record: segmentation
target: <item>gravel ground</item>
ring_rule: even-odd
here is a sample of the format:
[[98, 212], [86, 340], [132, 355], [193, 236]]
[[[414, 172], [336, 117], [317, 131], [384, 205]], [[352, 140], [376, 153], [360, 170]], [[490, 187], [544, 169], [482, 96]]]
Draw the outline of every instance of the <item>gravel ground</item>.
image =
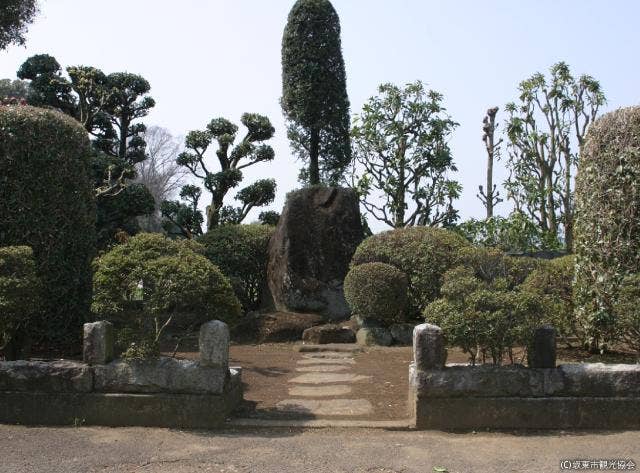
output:
[[435, 471], [433, 467], [445, 467], [449, 473], [460, 472], [559, 472], [561, 459], [633, 459], [640, 464], [640, 432], [606, 433], [540, 433], [534, 434], [500, 433], [459, 434], [434, 432], [322, 429], [239, 429], [214, 432], [142, 428], [121, 428], [79, 427], [49, 428], [0, 425], [0, 473], [37, 473], [115, 472], [122, 473], [245, 472], [268, 473], [302, 472], [361, 473], [368, 472], [391, 473], [427, 473]]

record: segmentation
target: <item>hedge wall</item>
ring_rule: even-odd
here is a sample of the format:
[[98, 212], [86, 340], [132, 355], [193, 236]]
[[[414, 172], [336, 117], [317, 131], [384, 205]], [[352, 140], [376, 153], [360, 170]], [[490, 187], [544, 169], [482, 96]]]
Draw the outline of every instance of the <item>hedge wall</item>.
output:
[[609, 113], [596, 120], [589, 129], [580, 160], [576, 181], [575, 251], [576, 255], [576, 280], [574, 288], [577, 316], [584, 321], [589, 328], [592, 348], [596, 349], [602, 343], [616, 339], [619, 334], [615, 314], [615, 303], [620, 286], [624, 278], [640, 272], [640, 107], [630, 107]]
[[55, 111], [22, 106], [0, 106], [0, 233], [0, 246], [25, 245], [32, 247], [36, 261], [38, 273], [43, 283], [43, 313], [33, 320], [32, 328], [44, 342], [69, 345], [79, 344], [81, 337], [81, 325], [88, 316], [91, 298], [91, 262], [95, 246], [95, 206], [89, 172], [89, 140], [83, 127], [72, 118]]

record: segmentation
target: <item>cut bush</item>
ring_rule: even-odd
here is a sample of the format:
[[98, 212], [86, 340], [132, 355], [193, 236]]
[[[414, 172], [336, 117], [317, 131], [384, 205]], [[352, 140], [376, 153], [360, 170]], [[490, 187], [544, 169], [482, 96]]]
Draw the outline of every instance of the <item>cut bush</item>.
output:
[[43, 301], [42, 312], [32, 320], [32, 333], [39, 334], [45, 343], [78, 347], [81, 341], [81, 326], [88, 318], [91, 299], [91, 262], [95, 249], [95, 207], [89, 167], [89, 142], [86, 131], [73, 119], [55, 111], [22, 106], [0, 106], [0, 246], [28, 245], [33, 249], [38, 274], [43, 284]]
[[393, 266], [383, 263], [365, 263], [352, 268], [346, 276], [344, 284], [344, 291], [346, 300], [355, 315], [362, 320], [370, 319], [389, 324], [395, 321], [403, 321], [407, 302], [408, 279], [405, 273]]
[[576, 278], [574, 291], [577, 315], [589, 329], [590, 345], [594, 350], [617, 338], [616, 313], [615, 305], [622, 282], [626, 277], [640, 272], [640, 107], [630, 107], [609, 113], [596, 120], [590, 127], [582, 151], [576, 181], [576, 215], [575, 232]]
[[156, 352], [163, 330], [177, 317], [188, 314], [196, 325], [214, 319], [231, 322], [240, 316], [240, 305], [228, 280], [215, 265], [197, 251], [204, 251], [201, 246], [191, 241], [171, 240], [157, 234], [140, 234], [131, 238], [124, 244], [115, 247], [95, 260], [94, 297], [92, 309], [96, 317], [111, 319], [120, 330], [120, 338], [125, 341], [123, 348], [130, 357], [148, 356]]
[[418, 317], [430, 302], [439, 297], [443, 274], [454, 265], [456, 254], [459, 249], [470, 245], [463, 237], [449, 230], [429, 227], [408, 227], [384, 232], [367, 238], [358, 248], [352, 259], [352, 268], [365, 263], [380, 262], [394, 266], [407, 275], [409, 283], [409, 298], [407, 312], [409, 317]]

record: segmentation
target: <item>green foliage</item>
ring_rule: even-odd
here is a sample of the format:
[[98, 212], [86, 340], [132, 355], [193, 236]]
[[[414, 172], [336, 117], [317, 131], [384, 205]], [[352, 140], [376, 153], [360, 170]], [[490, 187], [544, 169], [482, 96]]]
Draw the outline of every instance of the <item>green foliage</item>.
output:
[[427, 322], [435, 324], [442, 328], [449, 343], [460, 348], [469, 355], [473, 364], [489, 355], [495, 364], [500, 364], [507, 353], [513, 363], [512, 348], [517, 345], [527, 346], [531, 338], [532, 331], [543, 323], [543, 303], [541, 298], [533, 294], [510, 290], [507, 281], [501, 275], [498, 253], [481, 253], [489, 258], [475, 257], [476, 268], [461, 266], [455, 267], [445, 273], [441, 291], [443, 297], [431, 303], [423, 312]]
[[165, 219], [163, 226], [166, 232], [170, 235], [178, 235], [188, 239], [191, 239], [202, 234], [202, 229], [203, 217], [202, 212], [198, 209], [199, 201], [202, 192], [199, 187], [192, 185], [186, 185], [181, 188], [180, 195], [183, 201], [163, 201], [160, 208], [161, 214]]
[[240, 305], [228, 280], [217, 267], [200, 253], [205, 250], [195, 242], [180, 240], [174, 241], [157, 234], [138, 234], [123, 244], [115, 247], [94, 261], [94, 294], [92, 310], [96, 317], [110, 319], [129, 330], [129, 337], [128, 356], [135, 357], [143, 353], [152, 353], [157, 346], [163, 331], [180, 313], [195, 316], [201, 323], [213, 319], [232, 321], [240, 316]]
[[42, 288], [36, 272], [36, 266], [31, 248], [26, 246], [14, 246], [12, 247], [0, 247], [0, 349], [4, 350], [18, 332], [26, 327], [32, 318], [36, 317], [40, 313], [41, 295]]
[[379, 96], [370, 98], [363, 108], [361, 115], [355, 118], [352, 133], [356, 162], [353, 169], [353, 177], [363, 205], [374, 218], [396, 228], [415, 225], [450, 226], [458, 219], [458, 213], [453, 207], [453, 201], [459, 197], [462, 189], [459, 183], [448, 178], [448, 174], [456, 169], [447, 141], [457, 124], [448, 117], [442, 105], [443, 96], [433, 90], [427, 91], [419, 80], [400, 88], [392, 84], [384, 84], [379, 87]]
[[38, 107], [51, 107], [73, 116], [75, 107], [75, 101], [71, 92], [71, 85], [62, 75], [62, 70], [60, 65], [54, 57], [46, 54], [39, 54], [29, 58], [22, 64], [17, 72], [18, 79], [29, 80], [29, 87], [28, 104]]
[[632, 274], [623, 279], [618, 291], [614, 312], [620, 332], [621, 338], [627, 345], [630, 348], [636, 351], [640, 357], [640, 274]]
[[33, 248], [38, 274], [43, 284], [43, 316], [32, 322], [33, 330], [44, 338], [44, 342], [56, 342], [72, 345], [79, 344], [82, 324], [88, 317], [91, 294], [91, 262], [95, 249], [95, 207], [89, 169], [89, 143], [85, 131], [76, 121], [57, 112], [24, 106], [16, 107], [0, 107], [0, 231], [0, 246], [27, 245]]
[[280, 213], [275, 211], [264, 211], [259, 214], [259, 222], [264, 225], [276, 226], [280, 218]]
[[338, 182], [351, 160], [351, 152], [349, 134], [349, 102], [346, 89], [346, 76], [341, 47], [339, 17], [329, 0], [298, 0], [290, 11], [282, 42], [282, 109], [288, 121], [288, 138], [297, 157], [309, 161], [308, 172], [303, 173], [305, 181], [312, 186], [322, 181], [327, 184], [334, 184]]
[[[275, 197], [276, 182], [272, 179], [262, 179], [239, 191], [234, 198], [243, 203], [241, 207], [224, 206], [224, 200], [229, 191], [239, 185], [243, 178], [242, 169], [261, 162], [268, 162], [274, 160], [274, 150], [263, 142], [273, 137], [275, 130], [266, 116], [244, 113], [241, 119], [242, 124], [246, 127], [247, 133], [239, 143], [232, 147], [236, 139], [238, 127], [226, 119], [218, 118], [212, 120], [205, 130], [192, 131], [187, 134], [185, 144], [187, 150], [179, 155], [176, 162], [185, 168], [197, 178], [202, 180], [204, 186], [211, 194], [211, 203], [207, 207], [207, 229], [210, 230], [223, 223], [241, 223], [253, 208], [268, 205]], [[197, 234], [193, 230], [198, 219], [192, 186], [188, 186], [189, 192], [183, 190], [183, 197], [188, 203], [173, 202], [166, 205], [164, 214], [171, 222], [179, 227], [187, 227], [178, 222], [180, 215], [187, 216], [182, 220], [192, 226], [183, 233], [187, 236]], [[206, 163], [205, 154], [215, 140], [218, 146], [216, 154], [220, 167], [218, 172], [211, 172]]]
[[589, 329], [588, 333], [593, 350], [616, 338], [616, 327], [615, 304], [621, 283], [626, 277], [640, 272], [640, 107], [630, 107], [609, 113], [595, 121], [589, 130], [582, 152], [576, 183], [576, 226], [575, 230], [576, 276], [574, 291], [577, 315]]
[[33, 22], [34, 18], [38, 12], [38, 7], [37, 0], [3, 0], [0, 10], [0, 50], [5, 50], [10, 44], [25, 45], [25, 35], [27, 30], [27, 26]]
[[497, 248], [504, 251], [518, 253], [560, 249], [562, 245], [558, 238], [548, 232], [544, 232], [539, 225], [522, 212], [514, 211], [507, 218], [496, 216], [483, 220], [470, 219], [455, 226], [454, 229], [475, 245]]
[[538, 72], [519, 84], [519, 103], [508, 103], [505, 108], [509, 116], [506, 125], [509, 154], [507, 164], [510, 174], [505, 184], [508, 199], [512, 201], [517, 210], [526, 214], [539, 226], [543, 234], [551, 234], [551, 241], [563, 238], [569, 253], [573, 247], [574, 206], [573, 197], [573, 174], [578, 158], [578, 152], [583, 144], [585, 133], [606, 101], [599, 83], [591, 76], [583, 75], [578, 78], [573, 77], [567, 63], [559, 62], [550, 67], [549, 78]]
[[399, 322], [404, 320], [407, 301], [408, 280], [407, 275], [395, 267], [384, 263], [366, 263], [352, 267], [346, 277], [344, 283], [344, 292], [346, 300], [355, 315], [362, 319], [371, 319], [386, 323]]
[[18, 80], [4, 79], [0, 79], [0, 98], [5, 99], [21, 99], [26, 100], [29, 95], [29, 85], [26, 81]]
[[440, 295], [440, 289], [443, 274], [454, 265], [457, 252], [461, 247], [470, 246], [462, 237], [449, 230], [429, 227], [409, 227], [389, 231], [374, 235], [363, 241], [355, 252], [352, 261], [352, 267], [366, 263], [380, 262], [394, 266], [406, 274], [409, 280], [409, 301], [407, 311], [409, 317], [415, 317], [422, 313], [425, 307]]
[[585, 341], [585, 329], [576, 318], [574, 313], [573, 292], [573, 284], [575, 260], [575, 256], [566, 256], [546, 262], [528, 276], [521, 287], [522, 291], [536, 294], [544, 298], [546, 305], [545, 311], [549, 321], [556, 329], [559, 335], [567, 342], [569, 337], [576, 336], [582, 345]]
[[250, 225], [222, 225], [211, 230], [196, 241], [204, 246], [204, 255], [222, 271], [230, 280], [237, 296], [241, 302], [244, 310], [253, 310], [258, 308], [263, 299], [266, 288], [266, 274], [268, 258], [268, 243], [274, 231], [274, 226], [252, 224]]

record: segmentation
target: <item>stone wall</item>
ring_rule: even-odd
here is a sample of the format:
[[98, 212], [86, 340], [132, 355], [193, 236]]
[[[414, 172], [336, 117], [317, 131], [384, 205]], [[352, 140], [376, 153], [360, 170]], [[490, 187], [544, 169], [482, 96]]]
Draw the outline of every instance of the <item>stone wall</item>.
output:
[[0, 363], [0, 422], [6, 423], [71, 425], [78, 424], [117, 426], [133, 425], [138, 426], [209, 428], [220, 426], [242, 400], [241, 371], [228, 366], [229, 335], [227, 326], [218, 320], [202, 325], [200, 333], [200, 361], [165, 358], [135, 361], [113, 360], [113, 339], [111, 326], [106, 322], [86, 324], [84, 332], [84, 362], [72, 361], [17, 361]]
[[[410, 368], [410, 403], [418, 429], [465, 430], [494, 429], [640, 429], [640, 364], [568, 364], [555, 367], [555, 354], [550, 367], [492, 366], [445, 365], [442, 350], [444, 345], [441, 330], [435, 326], [424, 324], [416, 327], [414, 334], [414, 361]], [[555, 336], [549, 336], [549, 328], [545, 327], [540, 333], [553, 341]], [[548, 365], [549, 357], [537, 356]], [[541, 343], [538, 350], [550, 350]]]

